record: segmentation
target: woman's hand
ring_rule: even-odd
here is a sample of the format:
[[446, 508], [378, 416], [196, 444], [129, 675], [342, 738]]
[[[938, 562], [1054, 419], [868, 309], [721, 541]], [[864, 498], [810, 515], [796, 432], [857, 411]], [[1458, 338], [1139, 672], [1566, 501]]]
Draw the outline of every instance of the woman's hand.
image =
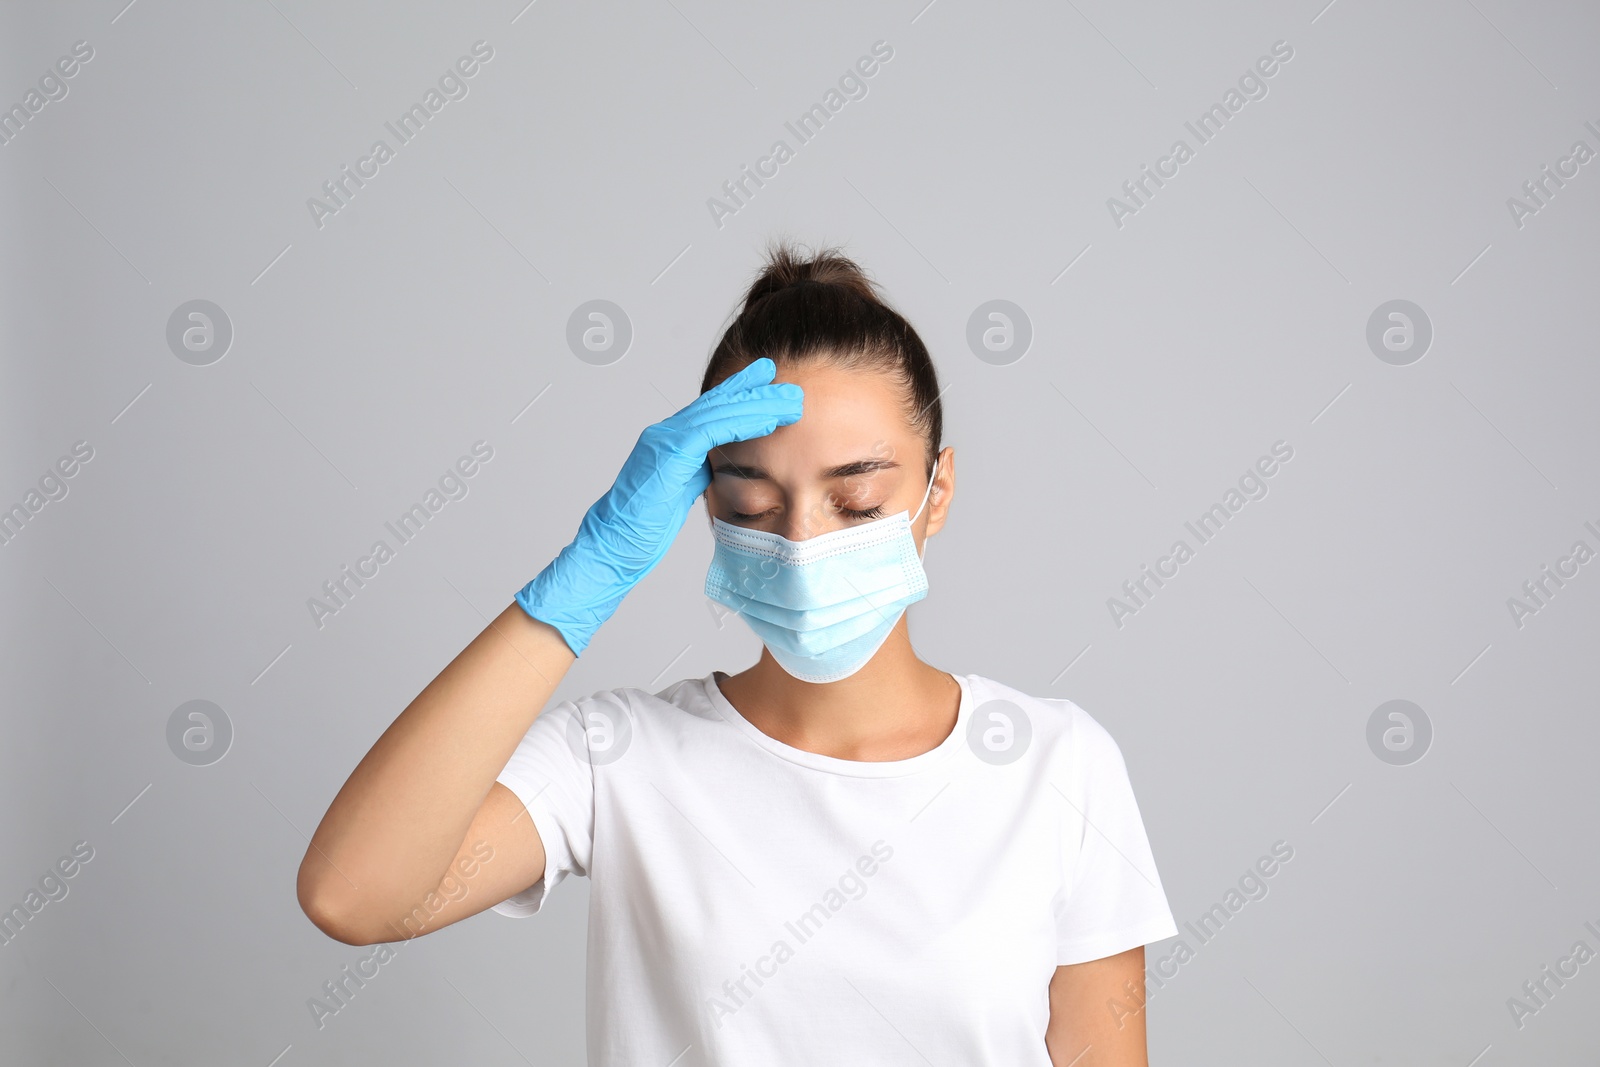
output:
[[544, 570], [518, 593], [515, 600], [529, 615], [558, 629], [575, 655], [581, 655], [595, 631], [613, 614], [623, 598], [662, 558], [682, 528], [692, 505], [710, 483], [708, 452], [724, 444], [763, 436], [802, 417], [802, 388], [791, 383], [771, 384], [776, 368], [771, 358], [762, 357], [718, 384], [673, 415], [644, 429], [611, 489], [588, 510], [573, 541]]

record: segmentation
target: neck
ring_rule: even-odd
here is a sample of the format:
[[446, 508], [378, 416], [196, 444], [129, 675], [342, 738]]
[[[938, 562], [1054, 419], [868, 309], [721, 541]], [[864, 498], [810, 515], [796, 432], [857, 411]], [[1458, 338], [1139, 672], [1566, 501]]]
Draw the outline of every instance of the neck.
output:
[[901, 618], [872, 659], [852, 676], [832, 683], [808, 683], [789, 675], [763, 647], [759, 661], [749, 669], [725, 679], [720, 686], [724, 696], [758, 729], [791, 747], [843, 759], [870, 762], [906, 759], [936, 747], [955, 726], [961, 689], [952, 676], [919, 660], [910, 643], [905, 617]]

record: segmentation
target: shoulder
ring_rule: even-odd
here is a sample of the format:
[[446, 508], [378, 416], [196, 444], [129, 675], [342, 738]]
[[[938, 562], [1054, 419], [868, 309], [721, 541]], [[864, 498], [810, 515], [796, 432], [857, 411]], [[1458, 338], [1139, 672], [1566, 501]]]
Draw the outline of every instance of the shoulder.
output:
[[625, 717], [630, 720], [647, 719], [658, 723], [686, 718], [713, 719], [718, 718], [706, 691], [707, 679], [691, 677], [676, 681], [654, 692], [642, 686], [627, 685], [595, 690], [583, 695], [568, 697], [550, 708], [551, 712], [560, 711], [562, 717], [576, 717], [586, 722], [595, 716], [610, 719]]
[[1066, 762], [1077, 770], [1099, 767], [1122, 768], [1123, 759], [1119, 745], [1103, 724], [1077, 703], [1068, 698], [1034, 696], [994, 679], [970, 674], [964, 676], [970, 687], [973, 717], [980, 723], [1005, 719], [1015, 719], [1015, 729], [1028, 731], [1029, 742], [1042, 757]]

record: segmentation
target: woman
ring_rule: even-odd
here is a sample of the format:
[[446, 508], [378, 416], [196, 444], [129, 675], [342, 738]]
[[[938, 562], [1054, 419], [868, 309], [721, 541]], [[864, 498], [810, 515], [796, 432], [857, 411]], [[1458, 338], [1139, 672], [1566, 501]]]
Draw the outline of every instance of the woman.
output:
[[[377, 945], [427, 933], [486, 909], [531, 916], [567, 873], [589, 875], [588, 1062], [666, 1067], [850, 1062], [1144, 1067], [1144, 944], [1176, 934], [1118, 747], [1102, 727], [1068, 700], [1031, 697], [980, 675], [947, 673], [919, 660], [909, 638], [904, 609], [927, 594], [922, 547], [945, 523], [955, 491], [954, 448], [941, 446], [940, 388], [923, 342], [852, 261], [830, 251], [809, 260], [778, 246], [710, 359], [697, 400], [643, 432], [612, 488], [588, 510], [573, 541], [405, 709], [356, 768], [319, 826], [300, 870], [299, 900], [313, 923], [340, 942]], [[662, 558], [702, 493], [715, 542], [705, 593], [749, 623], [765, 645], [754, 667], [680, 681], [655, 694], [625, 686], [543, 708], [573, 662], [629, 590]]]

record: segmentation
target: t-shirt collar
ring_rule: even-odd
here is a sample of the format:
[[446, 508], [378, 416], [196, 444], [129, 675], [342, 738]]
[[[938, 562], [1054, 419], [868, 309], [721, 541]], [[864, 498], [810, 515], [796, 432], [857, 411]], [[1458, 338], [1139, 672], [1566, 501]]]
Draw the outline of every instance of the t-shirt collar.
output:
[[887, 761], [859, 761], [843, 759], [795, 748], [766, 734], [745, 718], [724, 696], [716, 682], [717, 676], [727, 677], [725, 672], [714, 670], [700, 681], [707, 701], [730, 725], [776, 756], [811, 769], [855, 777], [872, 778], [897, 777], [922, 772], [942, 762], [966, 743], [966, 735], [971, 719], [972, 686], [971, 677], [952, 673], [960, 689], [957, 722], [949, 735], [934, 748], [906, 759]]

